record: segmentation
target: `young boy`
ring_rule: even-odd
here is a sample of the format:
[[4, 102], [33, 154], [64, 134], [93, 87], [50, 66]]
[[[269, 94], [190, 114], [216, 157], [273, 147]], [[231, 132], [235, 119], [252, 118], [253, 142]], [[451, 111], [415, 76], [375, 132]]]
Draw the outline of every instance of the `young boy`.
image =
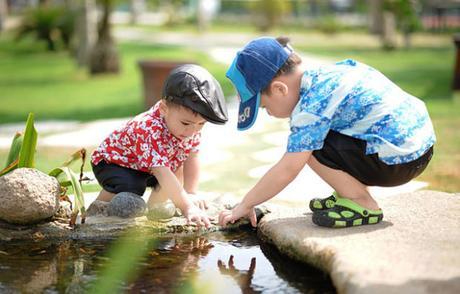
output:
[[246, 216], [256, 225], [254, 206], [272, 198], [287, 186], [298, 174], [306, 164], [335, 190], [334, 195], [324, 199], [314, 199], [309, 203], [313, 214], [312, 220], [315, 224], [328, 227], [345, 227], [379, 223], [383, 217], [382, 211], [369, 193], [368, 186], [395, 186], [408, 182], [423, 172], [432, 156], [435, 139], [433, 128], [424, 103], [401, 89], [376, 70], [368, 66], [352, 60], [346, 60], [331, 66], [301, 69], [301, 59], [288, 44], [288, 39], [263, 37], [250, 42], [239, 52], [227, 72], [227, 76], [237, 89], [240, 99], [238, 130], [248, 129], [255, 122], [259, 106], [265, 108], [269, 115], [279, 118], [290, 118], [290, 133], [285, 154], [257, 183], [234, 209], [221, 212], [219, 216], [219, 224], [224, 225]]
[[[173, 70], [165, 82], [163, 90], [163, 98], [153, 107], [147, 111], [138, 115], [119, 129], [110, 134], [94, 152], [91, 161], [94, 173], [98, 181], [103, 188], [96, 200], [111, 201], [116, 193], [127, 192], [135, 198], [140, 197], [144, 194], [147, 186], [153, 187], [148, 203], [150, 209], [161, 209], [169, 197], [182, 212], [188, 222], [193, 221], [199, 226], [209, 227], [210, 223], [206, 213], [191, 201], [189, 195], [197, 193], [199, 170], [198, 150], [201, 136], [200, 130], [207, 121], [217, 124], [223, 124], [228, 120], [226, 106], [222, 90], [218, 82], [210, 73], [200, 66], [190, 64], [179, 67]], [[172, 215], [176, 211], [173, 205]]]

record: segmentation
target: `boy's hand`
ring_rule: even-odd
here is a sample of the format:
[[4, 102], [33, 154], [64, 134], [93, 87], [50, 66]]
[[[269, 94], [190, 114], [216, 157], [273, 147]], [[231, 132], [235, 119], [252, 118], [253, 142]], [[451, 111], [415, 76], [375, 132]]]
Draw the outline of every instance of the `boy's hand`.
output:
[[211, 225], [210, 220], [213, 218], [208, 217], [208, 216], [204, 211], [194, 204], [191, 204], [188, 208], [183, 211], [184, 216], [187, 220], [187, 224], [189, 224], [193, 221], [198, 227], [202, 227], [203, 226], [208, 229]]
[[247, 217], [249, 219], [252, 226], [255, 227], [257, 226], [257, 221], [256, 214], [254, 208], [255, 207], [246, 207], [241, 204], [243, 203], [239, 203], [238, 205], [231, 210], [226, 210], [222, 211], [219, 215], [219, 225], [224, 226], [226, 226], [229, 222], [233, 224], [234, 222], [243, 217]]
[[208, 205], [206, 201], [201, 197], [195, 194], [188, 193], [193, 203], [198, 207], [203, 210], [204, 210], [208, 209]]

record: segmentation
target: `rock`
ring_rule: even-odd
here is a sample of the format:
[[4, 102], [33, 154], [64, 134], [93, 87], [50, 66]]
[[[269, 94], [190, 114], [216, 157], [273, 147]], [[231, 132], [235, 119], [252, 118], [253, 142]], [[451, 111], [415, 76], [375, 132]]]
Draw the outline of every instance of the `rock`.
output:
[[259, 225], [258, 235], [263, 239], [273, 244], [283, 253], [301, 261], [308, 263], [329, 273], [338, 293], [458, 293], [460, 286], [460, 256], [457, 251], [460, 246], [459, 214], [460, 208], [460, 194], [451, 194], [433, 191], [418, 191], [418, 192], [377, 198], [385, 216], [380, 224], [352, 228], [334, 229], [319, 227], [312, 223], [311, 211], [305, 215], [308, 210], [307, 204], [303, 209], [277, 210], [263, 218]]
[[89, 206], [87, 210], [86, 211], [86, 215], [87, 217], [92, 216], [108, 216], [108, 211], [109, 202], [106, 201], [94, 200]]
[[53, 177], [49, 176], [38, 170], [30, 168], [18, 168], [0, 178], [0, 219], [13, 224], [33, 224], [42, 221], [51, 217], [57, 212], [59, 205], [60, 186], [57, 180]]
[[147, 207], [145, 201], [138, 195], [133, 193], [127, 192], [122, 192], [115, 195], [110, 202], [107, 208], [107, 212], [108, 216], [115, 216], [123, 218], [129, 218], [144, 215]]
[[176, 215], [176, 208], [174, 204], [170, 201], [168, 201], [164, 203], [156, 203], [150, 206], [147, 213], [147, 219], [154, 221], [157, 221], [162, 220], [166, 221], [170, 219]]
[[[217, 224], [218, 214], [228, 205], [230, 198], [212, 194], [209, 198], [207, 214], [213, 218], [210, 229], [198, 228], [194, 223], [188, 224], [183, 216], [175, 216], [167, 222], [152, 221], [147, 219], [145, 215], [133, 218], [107, 217], [101, 217], [101, 215], [91, 216], [87, 216], [85, 224], [78, 223], [74, 228], [69, 226], [68, 220], [56, 219], [51, 222], [46, 222], [31, 226], [21, 226], [13, 225], [0, 221], [0, 242], [11, 242], [45, 240], [52, 242], [58, 242], [69, 239], [78, 240], [110, 240], [132, 228], [136, 228], [141, 230], [150, 235], [160, 237], [171, 237], [188, 236], [213, 232], [221, 230], [238, 230], [241, 228], [250, 226], [246, 218], [232, 224], [227, 225], [224, 229]], [[255, 210], [259, 218], [261, 214], [269, 212], [263, 207]], [[236, 202], [232, 200], [231, 203]]]
[[69, 220], [71, 217], [72, 211], [71, 207], [71, 203], [67, 201], [60, 201], [59, 203], [59, 207], [57, 211], [54, 215], [53, 218], [56, 219], [60, 219]]

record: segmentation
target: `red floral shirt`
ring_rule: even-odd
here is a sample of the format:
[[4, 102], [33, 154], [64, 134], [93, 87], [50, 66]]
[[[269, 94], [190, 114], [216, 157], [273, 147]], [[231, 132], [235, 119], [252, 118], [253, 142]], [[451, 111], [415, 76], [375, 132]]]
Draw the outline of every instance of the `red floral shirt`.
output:
[[151, 168], [156, 167], [165, 166], [170, 168], [174, 172], [179, 168], [188, 157], [191, 152], [197, 152], [201, 136], [199, 132], [193, 136], [184, 140], [181, 140], [173, 136], [169, 131], [159, 110], [159, 103], [147, 111], [136, 116], [125, 125], [119, 129], [111, 133], [92, 154], [92, 162], [95, 166], [102, 160], [125, 167], [149, 173]]

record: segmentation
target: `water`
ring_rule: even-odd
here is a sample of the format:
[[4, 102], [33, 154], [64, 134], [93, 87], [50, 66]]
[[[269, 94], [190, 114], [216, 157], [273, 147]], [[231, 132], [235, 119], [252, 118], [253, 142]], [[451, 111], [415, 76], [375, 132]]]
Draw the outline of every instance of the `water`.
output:
[[[317, 270], [293, 261], [282, 255], [274, 248], [259, 241], [254, 232], [242, 231], [227, 233], [218, 232], [199, 237], [159, 239], [144, 258], [137, 265], [137, 276], [130, 282], [121, 284], [123, 292], [134, 293], [201, 293], [205, 292], [212, 293], [336, 293], [328, 276]], [[59, 244], [44, 242], [28, 244], [0, 244], [0, 293], [81, 293], [86, 291], [98, 278], [103, 266], [107, 261], [108, 249], [112, 243], [99, 241], [66, 241]]]

